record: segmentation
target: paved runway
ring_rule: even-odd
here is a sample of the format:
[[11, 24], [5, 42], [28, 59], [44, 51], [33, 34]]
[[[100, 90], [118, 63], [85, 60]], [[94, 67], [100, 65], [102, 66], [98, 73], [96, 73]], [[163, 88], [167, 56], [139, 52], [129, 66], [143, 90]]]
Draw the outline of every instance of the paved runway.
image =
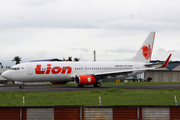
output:
[[29, 92], [62, 92], [73, 91], [77, 91], [94, 90], [102, 89], [115, 88], [123, 88], [128, 90], [129, 89], [137, 89], [135, 90], [140, 89], [154, 90], [169, 89], [180, 89], [180, 84], [175, 84], [173, 85], [127, 85], [111, 86], [102, 86], [99, 88], [95, 88], [92, 86], [86, 86], [82, 88], [80, 88], [76, 86], [60, 85], [25, 85], [24, 89], [19, 89], [19, 86], [17, 85], [8, 85], [0, 86], [0, 92], [22, 92], [20, 91]]

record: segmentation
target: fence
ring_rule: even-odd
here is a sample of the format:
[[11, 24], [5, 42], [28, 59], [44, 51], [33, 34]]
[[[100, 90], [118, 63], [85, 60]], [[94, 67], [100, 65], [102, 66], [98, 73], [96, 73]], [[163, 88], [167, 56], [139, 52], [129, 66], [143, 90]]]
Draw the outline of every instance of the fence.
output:
[[176, 120], [180, 119], [180, 106], [50, 106], [46, 107], [0, 107], [0, 120], [65, 120], [113, 120], [117, 120], [121, 119], [126, 120], [137, 120], [135, 119], [142, 120]]

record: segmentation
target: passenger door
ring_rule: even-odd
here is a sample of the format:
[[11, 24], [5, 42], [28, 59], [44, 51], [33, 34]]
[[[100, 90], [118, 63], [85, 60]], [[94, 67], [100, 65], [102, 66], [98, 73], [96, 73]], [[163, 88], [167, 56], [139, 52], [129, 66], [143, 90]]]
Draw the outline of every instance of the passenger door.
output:
[[31, 64], [28, 64], [27, 67], [27, 74], [29, 75], [33, 75], [33, 69]]

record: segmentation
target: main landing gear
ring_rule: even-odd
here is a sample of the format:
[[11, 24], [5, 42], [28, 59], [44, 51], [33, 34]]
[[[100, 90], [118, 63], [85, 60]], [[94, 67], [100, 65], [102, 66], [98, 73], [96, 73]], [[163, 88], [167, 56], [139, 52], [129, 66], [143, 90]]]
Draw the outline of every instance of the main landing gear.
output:
[[101, 85], [101, 83], [99, 82], [95, 82], [94, 85], [94, 87], [100, 87]]
[[84, 87], [84, 85], [78, 85], [78, 87]]
[[[92, 85], [95, 87], [101, 87], [101, 82], [96, 82]], [[78, 87], [84, 87], [84, 85], [78, 85]]]

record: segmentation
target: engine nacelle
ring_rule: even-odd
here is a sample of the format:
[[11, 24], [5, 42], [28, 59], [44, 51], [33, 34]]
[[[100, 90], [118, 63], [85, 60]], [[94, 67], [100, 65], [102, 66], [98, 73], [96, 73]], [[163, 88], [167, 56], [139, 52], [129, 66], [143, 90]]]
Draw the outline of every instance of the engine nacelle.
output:
[[96, 81], [94, 76], [90, 75], [77, 75], [75, 78], [75, 83], [78, 85], [91, 85], [95, 83]]
[[66, 84], [68, 82], [64, 81], [54, 81], [49, 83], [53, 84]]

